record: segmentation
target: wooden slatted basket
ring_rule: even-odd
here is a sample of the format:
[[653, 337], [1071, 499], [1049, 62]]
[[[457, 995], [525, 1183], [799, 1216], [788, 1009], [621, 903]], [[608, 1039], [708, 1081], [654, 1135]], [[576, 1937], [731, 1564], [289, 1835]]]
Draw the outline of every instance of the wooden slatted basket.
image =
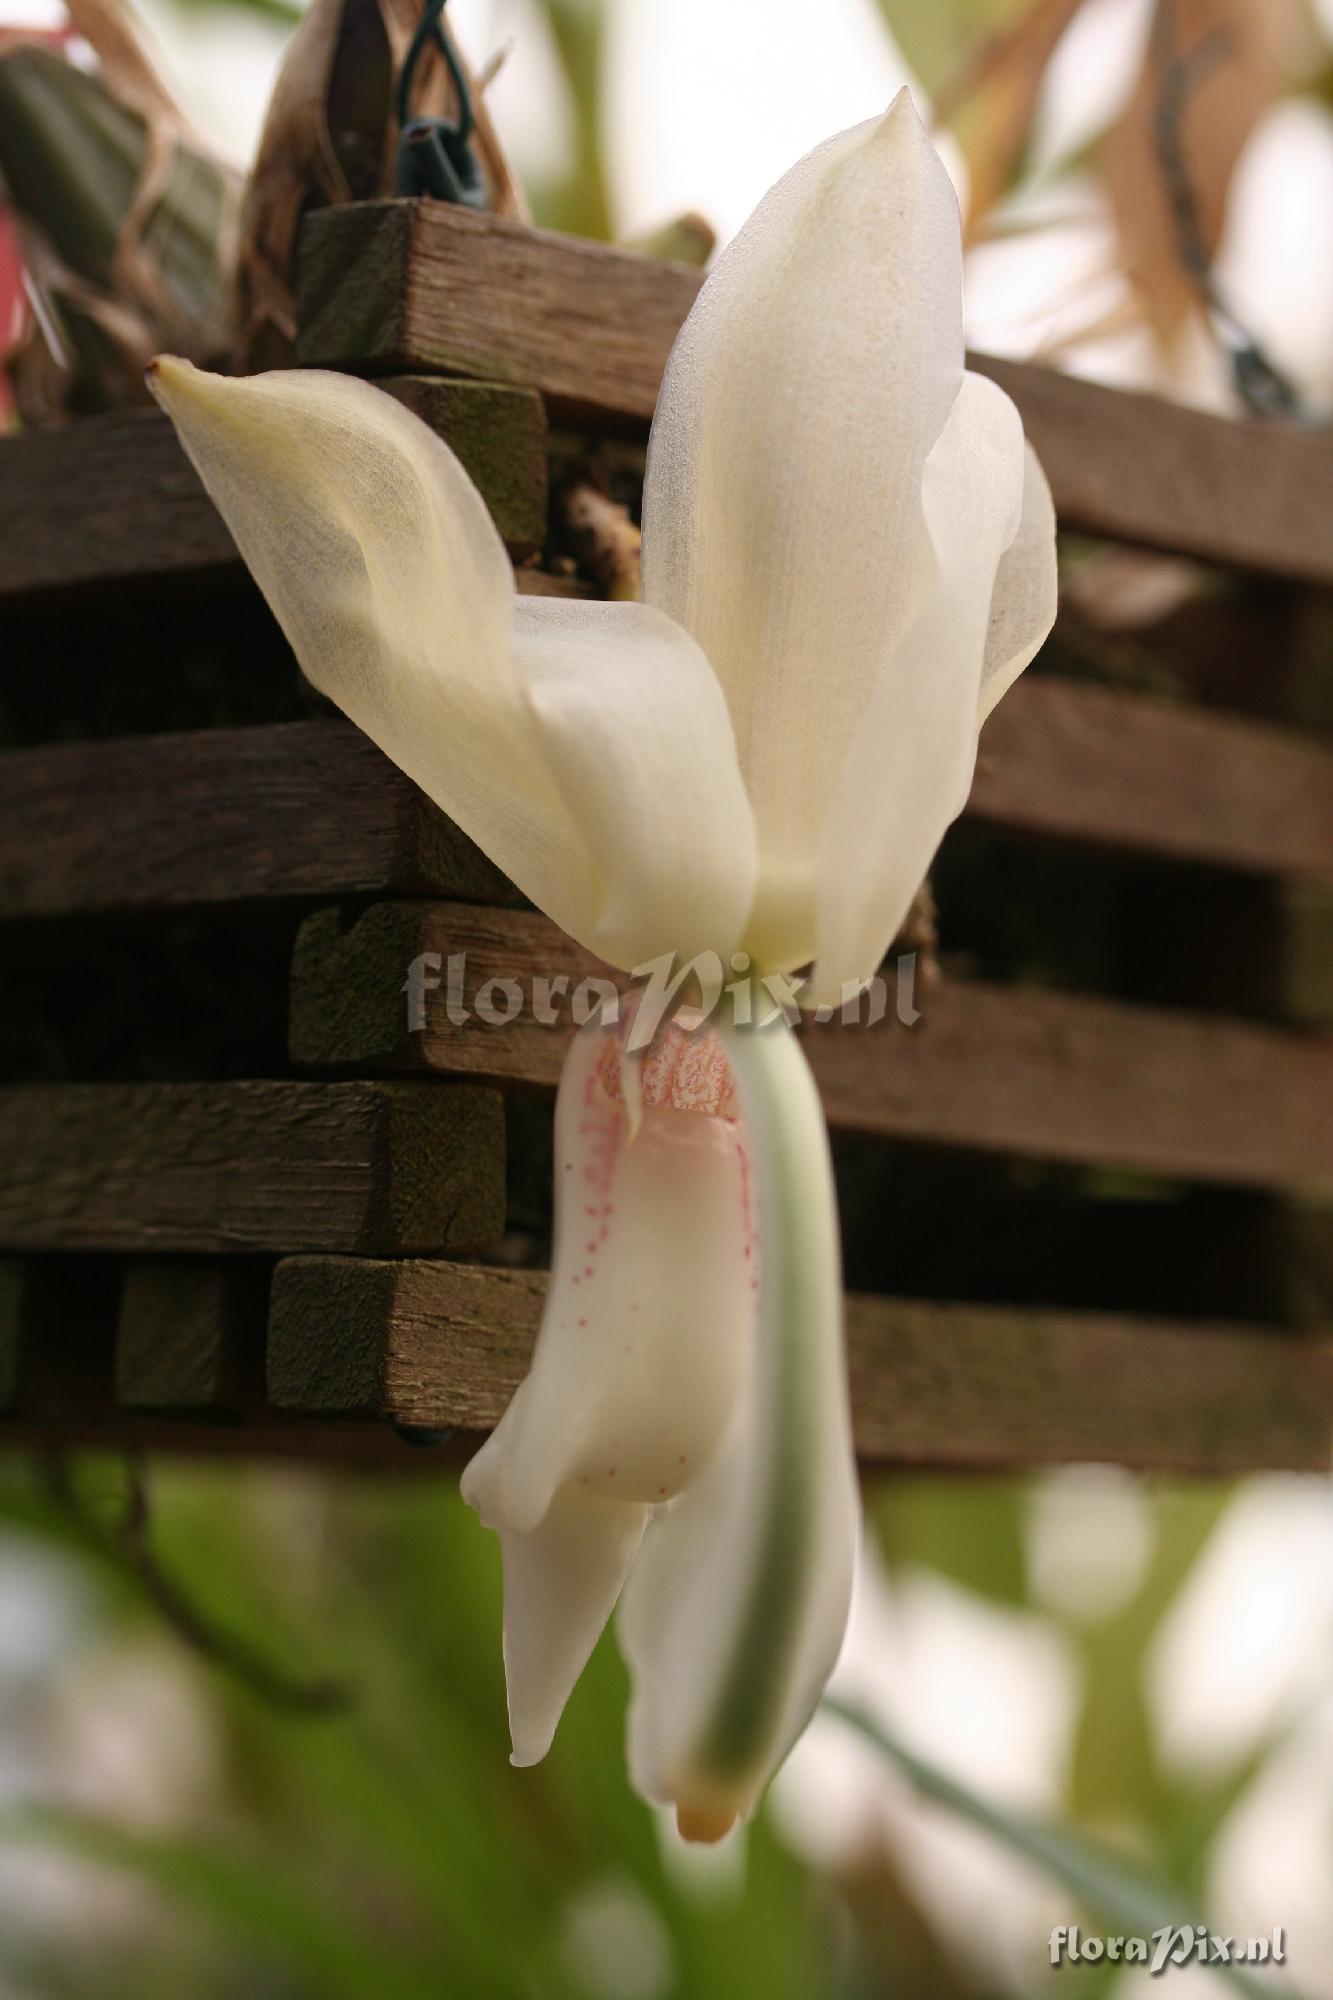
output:
[[[368, 742], [311, 696], [163, 418], [143, 412], [0, 443], [0, 591], [7, 645], [0, 694], [0, 908], [8, 967], [0, 1119], [0, 1441], [314, 1453], [351, 1462], [412, 1462], [401, 1434], [477, 1433], [494, 1422], [521, 1374], [540, 1310], [549, 1215], [549, 1106], [568, 1027], [409, 1025], [401, 988], [417, 955], [467, 953], [469, 979], [597, 971]], [[1333, 1185], [1333, 1051], [1327, 1034], [1333, 845], [1332, 442], [1310, 430], [1225, 420], [977, 356], [1014, 397], [1048, 470], [1071, 555], [1108, 540], [1191, 558], [1202, 582], [1170, 618], [1126, 636], [1065, 611], [1044, 654], [985, 728], [974, 794], [936, 867], [941, 976], [917, 991], [918, 1023], [810, 1030], [809, 1047], [835, 1136], [846, 1240], [856, 1434], [867, 1461], [978, 1468], [1090, 1459], [1199, 1472], [1328, 1465], [1333, 1410], [1328, 1194]], [[300, 360], [376, 376], [453, 443], [489, 504], [525, 591], [588, 592], [551, 539], [547, 463], [580, 457], [631, 483], [667, 352], [699, 281], [687, 270], [424, 202], [326, 209], [306, 225], [301, 263]]]

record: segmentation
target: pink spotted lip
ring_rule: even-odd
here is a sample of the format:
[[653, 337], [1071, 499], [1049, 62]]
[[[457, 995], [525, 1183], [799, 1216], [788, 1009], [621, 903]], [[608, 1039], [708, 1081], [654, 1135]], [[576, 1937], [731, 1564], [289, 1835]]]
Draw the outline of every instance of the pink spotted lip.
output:
[[[733, 1079], [720, 1039], [703, 1025], [688, 1031], [669, 1020], [659, 1028], [651, 1044], [638, 1058], [641, 1100], [644, 1107], [663, 1107], [735, 1120], [739, 1114]], [[624, 1101], [620, 1053], [615, 1043], [608, 1039], [598, 1061], [598, 1079], [611, 1101]]]

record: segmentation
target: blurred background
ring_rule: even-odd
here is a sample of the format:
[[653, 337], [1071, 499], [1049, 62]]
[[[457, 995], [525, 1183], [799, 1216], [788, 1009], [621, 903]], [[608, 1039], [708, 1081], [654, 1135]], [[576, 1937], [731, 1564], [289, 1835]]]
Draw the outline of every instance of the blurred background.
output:
[[[236, 1465], [151, 1467], [152, 1561], [116, 1529], [136, 1488], [109, 1462], [55, 1471], [16, 1458], [0, 1462], [0, 2000], [474, 1996], [667, 2000], [667, 1996], [1062, 1995], [1140, 2000], [1159, 1989], [1140, 1967], [1049, 1965], [1052, 1927], [1133, 1931], [1133, 1896], [1077, 1844], [1089, 1838], [1228, 1934], [1283, 1932], [1288, 1961], [1273, 1990], [1333, 1997], [1333, 1490], [1293, 1476], [1182, 1488], [1095, 1466], [1007, 1481], [884, 1476], [867, 1489], [867, 1540], [853, 1624], [835, 1688], [882, 1725], [879, 1746], [832, 1714], [818, 1719], [748, 1832], [708, 1856], [686, 1851], [623, 1782], [624, 1677], [612, 1642], [601, 1645], [541, 1769], [507, 1768], [496, 1547], [456, 1499], [456, 1465], [410, 1466], [400, 1478]], [[540, 223], [627, 240], [695, 209], [725, 242], [769, 184], [813, 142], [880, 109], [903, 82], [934, 115], [966, 220], [969, 334], [975, 345], [1227, 410], [1279, 402], [1318, 422], [1333, 400], [1333, 5], [1261, 0], [1156, 8], [1147, 0], [822, 0], [452, 0], [450, 22], [486, 89], [486, 105]], [[251, 158], [295, 11], [283, 1], [154, 0], [140, 9], [166, 75], [203, 140], [241, 170]], [[1163, 184], [1160, 90], [1149, 85], [1154, 35], [1206, 53], [1184, 89], [1190, 138], [1187, 199]], [[62, 26], [58, 8], [5, 0], [4, 26]], [[1176, 2000], [1223, 1990], [1215, 1969], [1167, 1973]], [[1136, 585], [1172, 594], [1171, 566], [1158, 562]], [[1030, 1817], [1062, 1829], [1034, 1859]], [[931, 1771], [966, 1788], [943, 1800]]]

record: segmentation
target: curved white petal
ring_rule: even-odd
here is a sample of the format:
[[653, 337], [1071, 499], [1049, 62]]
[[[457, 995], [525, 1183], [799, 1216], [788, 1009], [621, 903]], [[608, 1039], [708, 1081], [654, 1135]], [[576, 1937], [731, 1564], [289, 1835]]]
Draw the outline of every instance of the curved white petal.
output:
[[[730, 1080], [712, 1037], [701, 1031], [674, 1075], [647, 1074], [639, 1129], [633, 1141], [617, 1067], [615, 1030], [591, 1023], [575, 1037], [562, 1076], [556, 1116], [556, 1231], [550, 1292], [531, 1368], [500, 1424], [463, 1473], [463, 1497], [503, 1536], [506, 1562], [506, 1642], [515, 1751], [545, 1740], [615, 1595], [632, 1509], [664, 1502], [695, 1478], [744, 1394], [752, 1364], [755, 1309], [744, 1134], [736, 1120], [702, 1108], [725, 1102]], [[583, 1542], [591, 1550], [587, 1586], [569, 1590], [567, 1622], [547, 1567]], [[711, 1098], [696, 1091], [700, 1064], [719, 1083]], [[617, 1516], [618, 1528], [596, 1521], [597, 1510]]]
[[746, 942], [759, 963], [788, 969], [806, 961], [815, 949], [816, 859], [819, 837], [839, 771], [876, 679], [920, 611], [932, 572], [921, 504], [922, 468], [955, 400], [963, 369], [960, 218], [947, 176], [904, 91], [884, 117], [833, 139], [800, 162], [762, 201], [704, 285], [670, 357], [653, 427], [644, 500], [644, 594], [697, 638], [724, 687], [760, 834], [760, 887]]
[[617, 1628], [634, 1680], [630, 1719], [630, 1765], [635, 1784], [650, 1797], [675, 1804], [683, 1833], [714, 1839], [752, 1805], [812, 1714], [839, 1651], [849, 1607], [859, 1514], [843, 1344], [836, 1199], [819, 1096], [798, 1045], [781, 1017], [763, 1029], [727, 1028], [722, 1037], [751, 1136], [758, 1215], [760, 1319], [753, 1394], [738, 1409], [703, 1477], [652, 1521], [621, 1601]]
[[[926, 604], [903, 645], [882, 673], [843, 768], [824, 832], [819, 861], [818, 956], [809, 995], [813, 1002], [838, 1001], [845, 983], [865, 979], [878, 967], [950, 822], [964, 804], [975, 763], [978, 718], [997, 572], [1019, 529], [1027, 459], [1018, 413], [1003, 392], [987, 378], [967, 373], [944, 432], [925, 465], [923, 499], [934, 557], [933, 582]], [[996, 681], [1017, 673], [1023, 648], [1036, 649], [1034, 596], [1043, 609], [1053, 599], [1054, 541], [1041, 541], [1035, 528], [1012, 573], [1025, 581], [995, 630]], [[1039, 488], [1032, 517], [1040, 525]]]
[[564, 1486], [558, 1491], [539, 1526], [527, 1532], [499, 1528], [504, 1576], [504, 1656], [514, 1765], [526, 1766], [539, 1762], [548, 1752], [563, 1708], [611, 1613], [637, 1549], [650, 1511], [646, 1505], [588, 1497], [576, 1487]]
[[454, 454], [421, 422], [383, 392], [353, 378], [313, 371], [283, 371], [236, 380], [210, 375], [176, 359], [161, 358], [150, 381], [310, 680], [368, 734], [560, 926], [587, 943], [595, 924], [595, 888], [586, 844], [551, 775], [523, 681], [510, 655], [513, 572], [484, 504]]
[[992, 598], [977, 717], [978, 728], [1035, 655], [1054, 623], [1057, 607], [1056, 523], [1049, 485], [1032, 445], [1025, 443], [1022, 507], [1019, 529], [999, 561]]
[[757, 859], [754, 820], [739, 769], [727, 706], [713, 671], [697, 644], [667, 616], [642, 604], [519, 598], [515, 606], [513, 641], [516, 660], [528, 681], [551, 771], [599, 869], [601, 898], [593, 949], [627, 971], [668, 951], [687, 959], [707, 950], [726, 958], [739, 942], [753, 895]]

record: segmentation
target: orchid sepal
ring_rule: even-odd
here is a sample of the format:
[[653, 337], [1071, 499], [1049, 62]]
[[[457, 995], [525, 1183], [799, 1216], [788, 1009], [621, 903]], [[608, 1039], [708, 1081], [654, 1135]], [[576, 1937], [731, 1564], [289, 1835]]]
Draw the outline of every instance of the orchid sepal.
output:
[[818, 1093], [803, 1052], [784, 1014], [756, 995], [751, 1024], [718, 1024], [747, 1131], [758, 1264], [754, 1382], [700, 1480], [650, 1524], [621, 1601], [617, 1628], [634, 1680], [629, 1729], [631, 1774], [644, 1794], [675, 1806], [681, 1830], [697, 1838], [716, 1838], [749, 1812], [813, 1712], [842, 1642], [850, 1600], [859, 1508], [844, 1351], [839, 1233], [828, 1140]]

